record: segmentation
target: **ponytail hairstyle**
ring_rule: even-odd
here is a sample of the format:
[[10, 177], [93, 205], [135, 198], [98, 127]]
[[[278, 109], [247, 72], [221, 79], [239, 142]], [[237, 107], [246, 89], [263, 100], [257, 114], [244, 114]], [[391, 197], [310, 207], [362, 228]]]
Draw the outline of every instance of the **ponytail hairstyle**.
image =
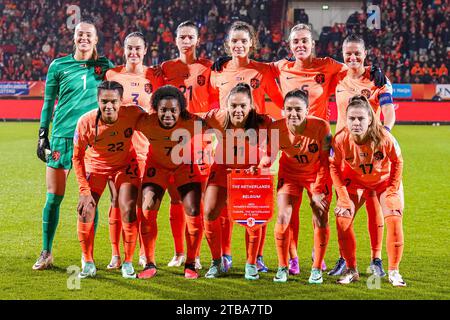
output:
[[369, 124], [368, 129], [366, 135], [371, 142], [372, 148], [378, 147], [384, 142], [385, 138], [385, 130], [382, 125], [380, 121], [373, 110], [368, 100], [365, 96], [361, 95], [356, 95], [350, 99], [349, 104], [346, 109], [347, 115], [350, 108], [358, 108], [365, 109], [371, 119], [371, 123]]
[[295, 98], [299, 99], [304, 102], [307, 108], [309, 108], [309, 101], [308, 94], [306, 91], [299, 89], [295, 89], [289, 92], [288, 92], [284, 98], [284, 100], [283, 104], [285, 104], [287, 99], [291, 98]]
[[[251, 109], [246, 121], [244, 128], [245, 130], [252, 129], [257, 130], [260, 124], [264, 123], [263, 117], [257, 113], [253, 103], [253, 99], [250, 86], [246, 83], [239, 83], [231, 89], [228, 95], [227, 99], [227, 103], [232, 95], [239, 93], [245, 94], [249, 97], [250, 101]], [[230, 122], [230, 117], [228, 113], [227, 126]]]
[[225, 50], [227, 54], [231, 55], [231, 51], [228, 45], [228, 40], [231, 32], [234, 31], [244, 31], [248, 33], [250, 38], [252, 42], [252, 46], [250, 50], [249, 54], [253, 54], [252, 53], [259, 49], [259, 41], [253, 26], [245, 22], [241, 21], [235, 21], [231, 26], [229, 30], [228, 31], [226, 39], [224, 43]]
[[[93, 26], [94, 26], [95, 31], [97, 39], [98, 39], [98, 34], [97, 29], [93, 21], [88, 19], [83, 19], [85, 20], [82, 20], [76, 25], [74, 31], [80, 24], [84, 23], [85, 24], [89, 24]], [[96, 60], [99, 58], [98, 49], [97, 51], [97, 46], [96, 44], [93, 48], [92, 58], [90, 59], [95, 60]], [[76, 49], [76, 44], [74, 44], [74, 52]]]
[[182, 92], [177, 88], [171, 85], [164, 85], [156, 90], [153, 94], [151, 100], [151, 106], [154, 111], [158, 113], [158, 106], [160, 101], [164, 99], [177, 99], [180, 109], [180, 119], [187, 120], [191, 119], [191, 114], [188, 112], [187, 107], [186, 99]]
[[351, 34], [347, 36], [343, 42], [342, 47], [348, 43], [356, 43], [361, 44], [364, 50], [366, 50], [365, 46], [365, 42], [364, 42], [363, 38], [355, 34]]
[[132, 32], [127, 35], [124, 40], [124, 47], [128, 39], [133, 37], [137, 37], [142, 39], [144, 43], [144, 47], [146, 48], [148, 47], [147, 42], [145, 39], [144, 35], [140, 32]]
[[293, 33], [296, 32], [303, 30], [305, 30], [309, 32], [311, 40], [312, 47], [311, 54], [313, 57], [315, 54], [315, 42], [313, 38], [312, 31], [311, 27], [307, 24], [300, 23], [291, 28], [288, 39], [289, 47], [292, 52], [292, 50], [290, 47], [290, 41], [291, 43]]
[[[122, 100], [124, 90], [123, 86], [118, 82], [114, 81], [107, 81], [105, 80], [100, 83], [97, 88], [97, 99], [99, 96], [101, 91], [104, 90], [114, 90], [118, 91], [120, 97]], [[98, 124], [101, 117], [101, 112], [99, 107], [98, 109], [95, 124], [95, 134], [94, 143], [95, 145], [98, 133]]]
[[198, 38], [199, 36], [199, 30], [197, 26], [193, 21], [188, 20], [179, 24], [176, 30], [176, 35], [178, 35], [179, 30], [184, 27], [188, 27], [193, 28], [196, 32]]

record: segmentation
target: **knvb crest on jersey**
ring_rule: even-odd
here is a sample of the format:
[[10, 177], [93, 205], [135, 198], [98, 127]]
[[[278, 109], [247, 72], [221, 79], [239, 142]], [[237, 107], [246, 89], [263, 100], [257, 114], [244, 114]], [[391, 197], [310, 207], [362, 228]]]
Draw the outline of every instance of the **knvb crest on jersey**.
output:
[[153, 93], [152, 92], [153, 90], [152, 85], [151, 83], [147, 83], [144, 85], [144, 89], [147, 94]]
[[379, 161], [384, 159], [384, 154], [380, 151], [376, 151], [378, 152], [375, 152], [373, 156], [374, 156], [374, 159]]
[[321, 84], [323, 84], [325, 81], [325, 75], [322, 73], [318, 74], [315, 77], [315, 79], [316, 83]]
[[255, 78], [252, 78], [250, 81], [250, 86], [254, 89], [255, 89], [259, 88], [260, 84], [260, 80]]
[[206, 80], [205, 76], [201, 75], [198, 75], [197, 78], [197, 84], [200, 86], [204, 86], [206, 82]]
[[102, 67], [100, 66], [95, 66], [94, 71], [96, 75], [101, 75], [102, 73]]
[[124, 135], [126, 138], [130, 138], [132, 136], [133, 132], [132, 128], [128, 128], [124, 131]]
[[309, 152], [314, 153], [316, 153], [318, 150], [319, 149], [317, 144], [315, 143], [311, 143], [313, 144], [309, 144], [308, 147]]
[[361, 96], [362, 95], [369, 99], [371, 94], [371, 91], [367, 89], [363, 89], [361, 92]]

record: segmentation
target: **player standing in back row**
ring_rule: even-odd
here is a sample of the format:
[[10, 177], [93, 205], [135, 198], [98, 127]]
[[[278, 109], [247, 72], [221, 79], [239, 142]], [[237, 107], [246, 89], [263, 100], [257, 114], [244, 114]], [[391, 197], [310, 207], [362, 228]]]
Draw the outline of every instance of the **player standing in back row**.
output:
[[[250, 55], [257, 49], [259, 45], [257, 36], [252, 26], [242, 21], [236, 21], [231, 26], [228, 32], [226, 40], [224, 44], [226, 50], [231, 56], [228, 61], [224, 62], [222, 71], [213, 71], [211, 74], [211, 86], [219, 91], [220, 103], [221, 108], [227, 108], [229, 94], [235, 87], [239, 83], [247, 83], [251, 89], [252, 102], [257, 113], [263, 115], [267, 114], [265, 101], [266, 93], [281, 110], [283, 106], [283, 97], [269, 65], [250, 59]], [[226, 206], [224, 208], [221, 214], [223, 229], [223, 240], [222, 247], [223, 251], [224, 269], [226, 272], [232, 266], [231, 245], [231, 236], [233, 224], [229, 220]], [[263, 253], [267, 227], [263, 225], [257, 257], [258, 271], [267, 273], [268, 269], [263, 260]], [[246, 243], [249, 242], [248, 231], [246, 234]]]
[[[199, 43], [199, 31], [196, 25], [190, 21], [184, 21], [176, 28], [176, 44], [179, 53], [179, 57], [175, 59], [163, 62], [161, 66], [164, 76], [165, 84], [173, 85], [183, 93], [186, 99], [187, 109], [190, 113], [203, 113], [218, 107], [218, 92], [211, 87], [210, 82], [211, 67], [212, 61], [197, 57], [196, 49]], [[175, 187], [171, 184], [167, 189], [171, 198], [170, 212], [170, 222], [175, 248], [175, 254], [172, 259], [168, 264], [169, 267], [178, 267], [182, 265], [185, 259], [184, 250], [184, 241], [186, 226], [185, 216], [182, 205]], [[209, 173], [211, 151], [211, 135], [203, 135], [203, 147], [200, 154], [194, 155], [195, 162], [201, 174], [203, 188]], [[201, 270], [200, 257], [198, 251], [196, 259], [196, 268]]]
[[[74, 132], [77, 122], [81, 115], [97, 107], [97, 86], [102, 80], [107, 70], [114, 66], [107, 58], [98, 56], [96, 47], [98, 40], [96, 28], [92, 22], [80, 22], [75, 28], [74, 38], [75, 52], [65, 57], [55, 59], [50, 65], [47, 76], [44, 100], [44, 104], [41, 115], [37, 153], [38, 157], [47, 164], [46, 177], [47, 190], [46, 201], [43, 211], [43, 246], [40, 256], [33, 266], [33, 270], [41, 270], [49, 268], [53, 264], [52, 246], [58, 223], [60, 206], [64, 197], [67, 177], [72, 167], [73, 141]], [[53, 114], [51, 142], [48, 138], [49, 129]], [[53, 113], [54, 105], [56, 98], [58, 103]]]

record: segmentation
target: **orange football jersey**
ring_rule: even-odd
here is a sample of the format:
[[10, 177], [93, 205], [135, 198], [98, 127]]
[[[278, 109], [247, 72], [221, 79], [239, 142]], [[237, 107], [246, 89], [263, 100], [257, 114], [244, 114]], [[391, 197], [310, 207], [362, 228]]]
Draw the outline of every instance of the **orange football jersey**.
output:
[[142, 108], [134, 105], [122, 105], [119, 110], [118, 120], [112, 124], [107, 124], [102, 121], [101, 118], [97, 120], [99, 109], [88, 112], [79, 119], [74, 136], [74, 141], [73, 164], [80, 188], [80, 194], [89, 190], [89, 184], [86, 179], [86, 173], [95, 173], [107, 175], [113, 174], [127, 166], [135, 154], [133, 151], [131, 139], [133, 135], [136, 124], [139, 118], [146, 114]]
[[244, 135], [244, 130], [234, 129], [228, 119], [228, 112], [224, 109], [214, 109], [205, 114], [203, 117], [206, 123], [206, 127], [217, 130], [217, 135], [218, 143], [214, 151], [214, 162], [218, 164], [223, 164], [230, 168], [246, 168], [250, 165], [258, 165], [264, 152], [260, 152], [265, 148], [267, 141], [259, 141], [259, 129], [267, 129], [267, 137], [270, 137], [269, 126], [272, 122], [271, 118], [266, 115], [260, 115], [260, 121], [258, 129], [252, 132], [256, 135], [250, 137], [250, 131], [247, 130], [247, 136]]
[[402, 175], [403, 161], [400, 148], [394, 137], [388, 132], [383, 130], [384, 138], [384, 142], [379, 146], [374, 149], [370, 142], [360, 145], [356, 143], [347, 128], [345, 128], [337, 133], [332, 142], [332, 149], [330, 157], [330, 170], [334, 185], [339, 196], [344, 201], [348, 199], [348, 194], [345, 187], [365, 188], [375, 190], [379, 185], [385, 182], [388, 182], [388, 194], [397, 192], [400, 186]]
[[206, 112], [218, 104], [218, 92], [211, 87], [210, 82], [211, 69], [212, 61], [205, 59], [199, 59], [194, 63], [189, 65], [184, 63], [179, 59], [173, 59], [162, 63], [161, 67], [163, 71], [165, 84], [174, 86], [184, 93], [187, 103], [187, 110], [192, 113]]
[[370, 81], [370, 67], [366, 67], [366, 71], [360, 78], [356, 79], [350, 78], [347, 74], [347, 70], [340, 72], [338, 76], [338, 82], [336, 88], [336, 100], [338, 115], [336, 127], [336, 133], [346, 126], [346, 109], [349, 103], [350, 98], [360, 94], [367, 97], [374, 111], [378, 117], [380, 117], [381, 111], [380, 105], [381, 106], [387, 103], [392, 103], [392, 92], [390, 85], [385, 85], [380, 88], [375, 86], [374, 81]]
[[265, 94], [268, 94], [271, 99], [279, 108], [283, 108], [283, 97], [277, 84], [273, 73], [271, 69], [270, 65], [256, 61], [250, 60], [250, 63], [244, 67], [234, 68], [228, 61], [224, 66], [222, 72], [211, 72], [211, 86], [219, 91], [220, 107], [225, 108], [229, 93], [233, 87], [242, 82], [247, 83], [252, 89], [253, 102], [258, 113], [263, 114], [267, 113], [265, 105]]
[[279, 130], [279, 148], [282, 153], [279, 162], [279, 170], [284, 175], [292, 177], [299, 180], [312, 178], [316, 177], [316, 185], [313, 189], [322, 190], [324, 185], [329, 178], [329, 165], [328, 160], [331, 143], [331, 133], [329, 124], [325, 120], [312, 116], [307, 116], [305, 130], [300, 134], [295, 134], [288, 128], [286, 119], [281, 119], [274, 122], [270, 128]]
[[[154, 114], [147, 114], [139, 120], [136, 129], [142, 132], [150, 143], [150, 147], [147, 161], [149, 161], [153, 164], [162, 168], [170, 169], [174, 169], [178, 168], [180, 164], [175, 163], [173, 157], [179, 156], [183, 158], [184, 154], [173, 154], [172, 150], [176, 147], [181, 147], [187, 144], [191, 144], [192, 140], [195, 135], [201, 135], [203, 128], [203, 121], [195, 115], [191, 115], [191, 119], [187, 120], [180, 118], [177, 123], [173, 128], [167, 129], [163, 128], [160, 124], [157, 114], [153, 113]], [[192, 146], [191, 149], [191, 153], [188, 157], [191, 163], [193, 162], [192, 157]], [[172, 140], [174, 134], [178, 134], [178, 140]]]
[[[138, 105], [145, 109], [147, 112], [151, 113], [152, 109], [150, 103], [152, 93], [164, 84], [162, 76], [157, 76], [152, 68], [144, 67], [144, 72], [140, 75], [128, 73], [125, 66], [119, 66], [115, 68], [108, 70], [106, 74], [106, 80], [119, 82], [124, 87], [123, 100], [123, 104], [133, 104]], [[147, 139], [139, 132], [135, 132], [132, 139], [133, 146], [135, 149], [139, 159], [144, 162], [146, 158], [149, 146]]]
[[279, 78], [281, 89], [284, 97], [289, 92], [296, 89], [301, 89], [308, 92], [309, 104], [309, 114], [328, 121], [330, 116], [329, 105], [329, 98], [334, 92], [335, 76], [346, 67], [344, 64], [340, 63], [333, 59], [327, 57], [325, 58], [313, 58], [311, 67], [303, 69], [298, 69], [295, 64], [295, 61], [289, 61], [285, 59], [275, 62], [272, 67]]

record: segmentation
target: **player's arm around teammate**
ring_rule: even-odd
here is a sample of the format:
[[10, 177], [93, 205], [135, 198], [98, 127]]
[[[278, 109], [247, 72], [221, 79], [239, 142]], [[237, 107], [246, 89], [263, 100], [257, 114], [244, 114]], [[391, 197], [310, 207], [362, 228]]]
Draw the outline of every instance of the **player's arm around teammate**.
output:
[[[33, 267], [34, 270], [41, 270], [49, 268], [53, 262], [52, 248], [54, 238], [59, 220], [60, 205], [64, 197], [67, 178], [72, 166], [73, 142], [74, 131], [79, 117], [90, 110], [97, 108], [97, 86], [102, 80], [107, 69], [113, 66], [111, 62], [104, 57], [98, 57], [96, 46], [98, 41], [96, 28], [92, 22], [80, 22], [75, 28], [74, 38], [75, 52], [67, 56], [56, 59], [50, 65], [47, 77], [44, 100], [41, 116], [37, 154], [39, 158], [47, 164], [46, 175], [47, 192], [45, 205], [43, 209], [42, 239], [43, 245], [41, 253]], [[48, 138], [50, 122], [52, 122], [52, 133], [50, 142]], [[53, 113], [56, 97], [58, 102]]]
[[[246, 83], [251, 87], [252, 100], [257, 113], [262, 114], [267, 114], [265, 99], [267, 93], [272, 100], [281, 110], [283, 105], [283, 97], [277, 84], [273, 73], [269, 65], [250, 59], [251, 53], [257, 49], [259, 45], [257, 36], [252, 26], [242, 21], [237, 21], [231, 25], [227, 34], [227, 38], [224, 44], [227, 52], [231, 57], [229, 61], [224, 63], [222, 71], [212, 71], [211, 76], [211, 86], [219, 91], [220, 104], [221, 108], [226, 108], [228, 96], [231, 90], [239, 83]], [[228, 217], [225, 206], [221, 214], [223, 230], [222, 234], [223, 240], [222, 244], [224, 263], [224, 270], [227, 271], [232, 266], [231, 245], [231, 238], [233, 226]], [[268, 269], [263, 260], [263, 253], [267, 226], [263, 226], [258, 253], [257, 262], [258, 270], [267, 273]], [[250, 240], [246, 234], [246, 243]]]
[[109, 179], [112, 179], [117, 190], [124, 235], [125, 260], [122, 266], [122, 276], [126, 278], [136, 278], [132, 263], [134, 251], [138, 234], [138, 226], [136, 214], [136, 204], [139, 182], [139, 169], [135, 153], [132, 147], [131, 138], [138, 119], [147, 113], [135, 105], [127, 106], [122, 105], [123, 86], [116, 81], [103, 81], [98, 88], [98, 101], [99, 109], [91, 111], [81, 117], [78, 122], [74, 138], [74, 151], [73, 160], [75, 172], [79, 184], [78, 223], [78, 236], [82, 250], [84, 263], [79, 278], [93, 277], [96, 273], [93, 256], [94, 238], [94, 220], [96, 208], [99, 200]]
[[226, 105], [226, 100], [231, 89], [239, 83], [244, 82], [248, 84], [251, 88], [253, 101], [257, 112], [261, 114], [267, 114], [265, 103], [266, 93], [281, 110], [283, 105], [283, 96], [280, 89], [277, 84], [273, 73], [269, 65], [250, 59], [250, 55], [258, 48], [259, 44], [254, 28], [250, 25], [241, 21], [236, 21], [231, 26], [227, 34], [227, 38], [224, 44], [226, 51], [231, 57], [228, 61], [224, 62], [219, 71], [212, 71], [211, 76], [211, 86], [219, 91], [220, 104], [223, 109]]
[[143, 271], [139, 274], [139, 278], [150, 278], [156, 275], [156, 268], [155, 249], [157, 234], [157, 216], [163, 195], [168, 187], [170, 178], [173, 178], [176, 189], [183, 204], [187, 226], [187, 256], [185, 264], [185, 277], [189, 279], [196, 279], [198, 275], [195, 266], [195, 259], [201, 239], [201, 220], [200, 209], [201, 191], [200, 174], [197, 167], [192, 162], [192, 154], [187, 155], [183, 153], [187, 160], [178, 161], [180, 157], [178, 147], [191, 144], [191, 139], [195, 133], [195, 128], [198, 124], [200, 130], [197, 134], [202, 134], [202, 123], [201, 119], [189, 113], [186, 108], [186, 100], [181, 92], [173, 86], [167, 85], [158, 89], [152, 97], [152, 106], [154, 113], [142, 119], [138, 124], [138, 128], [149, 140], [151, 144], [151, 150], [148, 157], [142, 184], [143, 214], [141, 225], [141, 234], [147, 263]]
[[364, 41], [361, 37], [354, 35], [350, 35], [344, 40], [342, 48], [344, 62], [348, 69], [339, 74], [338, 81], [335, 94], [336, 94], [338, 117], [336, 128], [336, 133], [346, 126], [346, 116], [345, 112], [349, 99], [356, 94], [362, 94], [368, 99], [376, 115], [380, 117], [380, 110], [384, 117], [384, 126], [389, 132], [395, 124], [395, 110], [392, 97], [392, 87], [389, 82], [380, 87], [376, 85], [375, 81], [371, 79], [370, 72], [371, 67], [365, 67], [364, 65], [367, 55]]
[[[179, 55], [177, 58], [163, 62], [161, 66], [164, 76], [165, 84], [172, 85], [178, 88], [185, 95], [187, 106], [187, 110], [191, 113], [200, 113], [209, 111], [213, 107], [218, 107], [218, 93], [210, 86], [210, 78], [212, 61], [198, 57], [196, 51], [199, 44], [199, 30], [195, 23], [191, 21], [185, 21], [177, 26], [175, 43], [177, 47]], [[172, 259], [168, 264], [169, 267], [179, 267], [184, 263], [185, 259], [184, 241], [186, 225], [183, 207], [179, 197], [178, 192], [174, 186], [170, 183], [168, 190], [171, 200], [169, 212], [170, 224], [174, 241], [175, 253]], [[206, 141], [211, 140], [211, 136], [203, 136], [204, 148], [195, 158], [196, 163], [201, 163], [198, 166], [202, 175], [202, 183], [206, 180], [209, 170], [209, 161], [206, 159], [207, 153], [212, 147]], [[196, 258], [196, 268], [201, 269], [199, 251]]]
[[[361, 94], [367, 97], [378, 119], [382, 112], [384, 116], [384, 126], [390, 132], [395, 122], [395, 112], [392, 97], [392, 86], [388, 83], [380, 87], [376, 85], [370, 74], [371, 67], [365, 67], [364, 64], [367, 53], [365, 49], [364, 40], [356, 35], [350, 35], [343, 41], [343, 58], [348, 69], [339, 73], [337, 83], [335, 94], [338, 114], [336, 128], [336, 133], [346, 126], [346, 109], [350, 98], [357, 94]], [[366, 209], [368, 212], [368, 227], [371, 243], [371, 258], [370, 267], [372, 272], [377, 275], [382, 277], [386, 275], [382, 263], [382, 247], [384, 226], [383, 225], [383, 216], [379, 202], [374, 192], [365, 192], [364, 196]], [[331, 275], [341, 275], [345, 267], [345, 259], [341, 256], [335, 266], [329, 273]]]
[[[254, 134], [258, 135], [259, 130], [266, 129], [271, 121], [269, 117], [258, 114], [253, 105], [250, 85], [241, 82], [233, 88], [228, 96], [226, 108], [212, 110], [205, 115], [205, 120], [208, 126], [216, 130], [219, 141], [214, 153], [214, 162], [211, 167], [204, 198], [204, 221], [205, 233], [212, 256], [212, 263], [205, 277], [210, 278], [215, 278], [225, 271], [222, 256], [221, 225], [219, 217], [222, 210], [226, 206], [227, 192], [227, 169], [235, 169], [248, 170], [253, 173], [258, 166], [262, 165], [261, 161], [264, 157], [253, 158], [258, 154], [258, 143], [251, 146], [245, 137], [245, 135]], [[245, 278], [249, 280], [255, 280], [259, 278], [256, 262], [262, 230], [258, 228], [257, 232], [248, 230], [249, 238], [247, 245], [247, 262], [245, 268]], [[235, 135], [238, 135], [238, 139], [244, 139], [245, 145], [241, 163], [236, 160], [242, 155], [234, 144]], [[227, 139], [232, 139], [231, 143], [227, 143]], [[239, 138], [240, 133], [244, 134]]]
[[282, 153], [279, 163], [278, 184], [278, 216], [275, 228], [275, 239], [279, 263], [278, 271], [274, 279], [275, 282], [286, 282], [288, 277], [288, 260], [291, 231], [289, 225], [293, 214], [299, 214], [293, 210], [301, 201], [303, 189], [307, 189], [313, 214], [315, 256], [310, 276], [309, 283], [318, 284], [323, 282], [321, 266], [324, 258], [329, 237], [328, 215], [331, 198], [331, 183], [328, 160], [331, 140], [331, 134], [329, 124], [324, 120], [311, 116], [307, 116], [308, 110], [308, 97], [306, 92], [301, 90], [293, 90], [286, 95], [284, 105], [285, 118], [275, 121], [270, 128], [279, 130], [279, 147]]
[[367, 190], [375, 192], [380, 203], [387, 228], [387, 245], [389, 269], [389, 281], [395, 286], [406, 286], [399, 272], [399, 265], [403, 251], [403, 237], [402, 220], [404, 203], [403, 196], [403, 189], [401, 181], [403, 164], [400, 148], [394, 137], [383, 128], [379, 120], [374, 114], [373, 110], [365, 96], [356, 96], [351, 99], [346, 111], [347, 117], [347, 126], [335, 136], [332, 146], [333, 151], [330, 157], [330, 168], [331, 174], [338, 198], [335, 210], [339, 244], [340, 249], [347, 263], [347, 269], [337, 283], [347, 284], [359, 279], [356, 261], [356, 241], [353, 226], [355, 214], [364, 202], [362, 195]]

